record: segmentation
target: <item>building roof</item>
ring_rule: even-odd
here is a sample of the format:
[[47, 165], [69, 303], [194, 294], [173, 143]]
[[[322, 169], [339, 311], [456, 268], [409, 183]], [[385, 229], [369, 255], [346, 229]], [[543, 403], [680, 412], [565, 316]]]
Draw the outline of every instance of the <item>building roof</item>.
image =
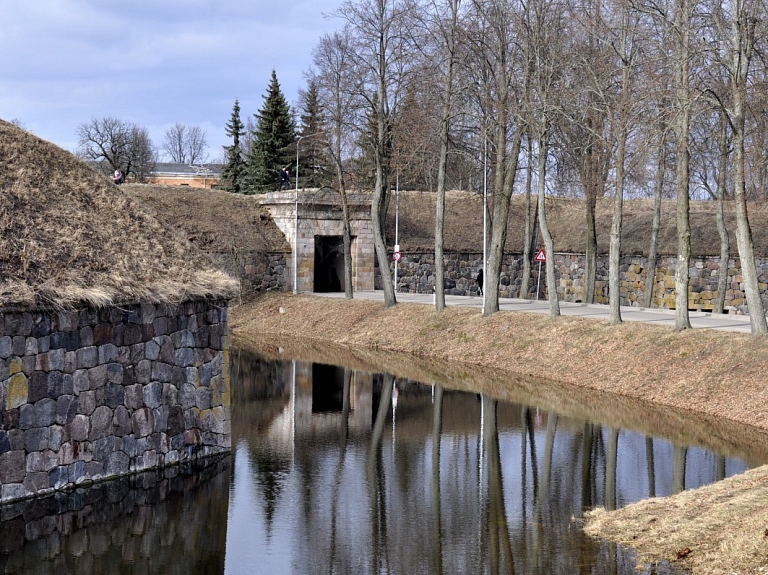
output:
[[168, 230], [104, 176], [70, 153], [0, 119], [0, 307], [68, 307], [86, 304], [98, 306], [134, 302], [176, 302], [198, 297], [230, 297], [236, 292], [237, 284], [234, 279], [217, 269], [184, 238]]
[[201, 176], [220, 177], [222, 166], [221, 164], [211, 164], [195, 165], [176, 163], [161, 163], [157, 162], [151, 173], [154, 176], [169, 176], [176, 175], [193, 176], [197, 175]]

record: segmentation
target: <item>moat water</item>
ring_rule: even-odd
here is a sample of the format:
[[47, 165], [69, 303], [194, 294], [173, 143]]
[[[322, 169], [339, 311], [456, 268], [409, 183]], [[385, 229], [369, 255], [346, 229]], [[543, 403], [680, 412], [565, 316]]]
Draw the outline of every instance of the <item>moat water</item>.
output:
[[[614, 509], [651, 496], [663, 496], [711, 483], [765, 462], [766, 456], [691, 421], [692, 432], [671, 432], [681, 424], [656, 423], [660, 436], [636, 429], [636, 423], [621, 425], [525, 405], [501, 401], [473, 392], [449, 390], [383, 374], [287, 360], [271, 361], [247, 351], [233, 353], [233, 452], [231, 457], [115, 481], [34, 503], [23, 503], [0, 508], [0, 573], [293, 574], [637, 573], [637, 559], [631, 551], [586, 537], [579, 526], [583, 511], [599, 505]], [[667, 572], [657, 565], [645, 572]]]

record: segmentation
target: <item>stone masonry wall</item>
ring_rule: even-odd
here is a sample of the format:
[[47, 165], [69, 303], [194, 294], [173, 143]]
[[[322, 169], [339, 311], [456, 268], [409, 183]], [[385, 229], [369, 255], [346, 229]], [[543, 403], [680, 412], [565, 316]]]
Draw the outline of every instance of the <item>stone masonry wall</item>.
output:
[[[482, 253], [446, 253], [445, 258], [445, 293], [452, 295], [479, 295], [476, 279], [477, 273], [482, 267]], [[689, 288], [689, 300], [691, 308], [707, 311], [713, 308], [721, 266], [718, 258], [703, 258], [691, 260]], [[431, 293], [435, 284], [434, 253], [404, 253], [398, 267], [398, 292]], [[585, 258], [584, 254], [555, 254], [555, 264], [558, 281], [557, 290], [561, 301], [582, 302], [584, 295], [584, 280]], [[640, 306], [643, 298], [647, 273], [647, 258], [639, 256], [622, 256], [621, 261], [621, 305]], [[660, 257], [656, 267], [652, 305], [661, 308], [675, 308], [675, 275], [677, 263], [676, 256]], [[500, 297], [519, 298], [522, 270], [522, 255], [505, 253], [500, 281]], [[728, 262], [728, 277], [725, 305], [733, 311], [747, 312], [738, 257]], [[595, 291], [597, 303], [607, 304], [609, 300], [608, 285], [608, 256], [598, 256]], [[768, 303], [768, 259], [757, 259], [759, 285], [764, 303]], [[538, 264], [532, 264], [529, 297], [535, 297], [538, 278]], [[542, 263], [541, 272], [540, 299], [547, 297], [546, 272]], [[376, 266], [376, 289], [381, 289], [381, 276]], [[394, 261], [390, 269], [394, 275]]]
[[192, 301], [174, 305], [137, 305], [119, 308], [0, 313], [0, 501], [5, 502], [44, 494], [89, 482], [201, 458], [230, 450], [230, 393], [226, 301]]
[[289, 266], [291, 254], [279, 252], [207, 252], [219, 267], [240, 280], [242, 295], [270, 291], [284, 291], [291, 288], [292, 280], [292, 270]]

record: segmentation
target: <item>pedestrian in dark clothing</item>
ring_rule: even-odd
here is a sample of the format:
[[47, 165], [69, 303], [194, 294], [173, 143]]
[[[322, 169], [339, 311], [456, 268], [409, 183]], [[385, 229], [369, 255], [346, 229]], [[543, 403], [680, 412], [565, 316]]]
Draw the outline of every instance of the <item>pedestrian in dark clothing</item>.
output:
[[287, 167], [283, 167], [280, 171], [279, 176], [279, 190], [285, 189], [288, 190], [290, 189], [290, 176]]
[[483, 271], [484, 270], [480, 269], [477, 275], [477, 283], [478, 287], [479, 295], [483, 295]]

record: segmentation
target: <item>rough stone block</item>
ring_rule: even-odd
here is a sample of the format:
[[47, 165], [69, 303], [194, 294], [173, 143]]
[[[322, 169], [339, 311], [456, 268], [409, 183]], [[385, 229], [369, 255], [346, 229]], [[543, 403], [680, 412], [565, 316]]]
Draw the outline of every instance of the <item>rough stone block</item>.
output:
[[154, 416], [152, 410], [146, 407], [144, 407], [135, 411], [132, 416], [132, 420], [133, 434], [138, 438], [143, 438], [149, 436], [154, 430]]
[[34, 427], [47, 427], [53, 424], [56, 420], [57, 408], [57, 401], [50, 398], [44, 398], [34, 404]]
[[90, 390], [95, 390], [104, 386], [107, 382], [108, 366], [103, 364], [93, 367], [88, 370], [89, 386]]
[[154, 410], [155, 425], [154, 428], [155, 432], [165, 433], [168, 428], [168, 423], [169, 409], [167, 405], [163, 405], [158, 408]]
[[27, 452], [39, 451], [50, 448], [50, 437], [51, 433], [50, 428], [34, 428], [24, 431], [24, 447]]
[[196, 391], [195, 387], [191, 384], [184, 384], [181, 388], [179, 392], [179, 402], [182, 409], [187, 410], [195, 406], [196, 402]]
[[105, 388], [105, 405], [110, 408], [114, 409], [121, 405], [123, 405], [125, 400], [125, 388], [119, 383], [108, 383]]
[[189, 367], [195, 365], [195, 357], [194, 350], [190, 347], [184, 347], [176, 350], [174, 360], [174, 365], [181, 367]]
[[77, 366], [77, 356], [75, 351], [70, 351], [65, 353], [63, 369], [64, 373], [71, 374], [76, 370]]
[[107, 323], [100, 323], [94, 327], [93, 332], [93, 345], [100, 346], [105, 344], [112, 343], [112, 328], [111, 324]]
[[101, 405], [95, 409], [91, 417], [91, 429], [89, 435], [89, 441], [95, 441], [112, 434], [112, 426], [114, 414], [112, 409], [104, 405]]
[[27, 377], [22, 373], [17, 373], [10, 377], [8, 384], [5, 409], [10, 410], [17, 408], [27, 403], [29, 395], [29, 390]]
[[23, 481], [26, 471], [26, 460], [24, 450], [8, 451], [0, 455], [0, 483], [4, 484], [11, 483], [17, 483]]
[[78, 369], [88, 368], [92, 368], [96, 366], [98, 362], [98, 348], [94, 346], [90, 346], [88, 347], [84, 347], [77, 350], [77, 365]]
[[118, 437], [123, 437], [132, 433], [132, 425], [130, 413], [126, 407], [122, 405], [116, 407], [114, 414], [114, 419], [113, 424], [114, 434]]
[[143, 391], [143, 387], [140, 383], [125, 387], [125, 395], [124, 402], [126, 407], [130, 410], [135, 410], [144, 406]]
[[95, 342], [93, 327], [89, 325], [88, 326], [82, 327], [79, 331], [79, 346], [94, 346]]
[[98, 346], [98, 360], [99, 364], [104, 364], [116, 361], [119, 355], [119, 350], [113, 343], [107, 343], [102, 345]]
[[26, 491], [22, 483], [14, 483], [12, 484], [3, 484], [0, 493], [3, 501], [10, 501], [20, 499], [26, 496]]
[[73, 374], [73, 380], [74, 392], [77, 396], [84, 391], [90, 390], [90, 381], [88, 375], [88, 370], [84, 369], [78, 369]]
[[105, 472], [107, 476], [123, 475], [128, 473], [130, 460], [124, 452], [119, 451], [113, 453], [108, 457], [105, 468]]
[[151, 379], [155, 381], [164, 382], [170, 382], [172, 379], [172, 365], [158, 361], [152, 364], [152, 372]]
[[145, 359], [136, 364], [134, 372], [135, 373], [136, 381], [139, 383], [145, 384], [150, 382], [152, 378], [152, 363], [147, 359]]
[[210, 388], [205, 387], [201, 387], [196, 389], [196, 399], [195, 403], [198, 408], [202, 410], [210, 409], [211, 405], [211, 398], [212, 396]]
[[81, 414], [90, 416], [96, 408], [96, 400], [95, 391], [87, 391], [81, 393], [78, 397], [78, 413]]
[[48, 369], [51, 371], [64, 371], [65, 365], [65, 360], [67, 352], [65, 349], [61, 348], [62, 349], [53, 349], [48, 352]]
[[67, 432], [72, 441], [86, 441], [90, 433], [90, 418], [85, 415], [80, 414], [75, 416], [72, 421], [66, 427]]
[[35, 427], [34, 420], [35, 412], [34, 405], [29, 403], [22, 405], [19, 409], [19, 413], [18, 428], [22, 430], [26, 430]]
[[146, 406], [153, 409], [162, 405], [163, 393], [163, 384], [159, 381], [155, 381], [143, 387], [143, 399]]
[[167, 428], [166, 433], [172, 437], [179, 435], [184, 431], [184, 420], [182, 407], [178, 405], [174, 405], [170, 407], [167, 420]]
[[5, 359], [9, 358], [12, 354], [12, 337], [8, 336], [0, 337], [0, 358]]
[[123, 366], [117, 363], [113, 363], [108, 365], [107, 370], [107, 382], [115, 384], [122, 384], [123, 380]]

